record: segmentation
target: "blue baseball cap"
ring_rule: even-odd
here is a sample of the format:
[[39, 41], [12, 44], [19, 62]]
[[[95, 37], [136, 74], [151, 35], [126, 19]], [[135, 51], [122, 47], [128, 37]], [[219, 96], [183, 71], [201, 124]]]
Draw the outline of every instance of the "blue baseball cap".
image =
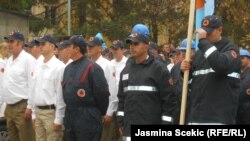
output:
[[[183, 40], [180, 45], [179, 50], [186, 50], [187, 46], [187, 40], [188, 42], [187, 38]], [[195, 49], [196, 47], [195, 46], [195, 42], [193, 41], [191, 41], [191, 49]]]
[[149, 34], [150, 36], [149, 32], [148, 27], [142, 24], [136, 24], [133, 28], [131, 33], [128, 38], [127, 37], [126, 43], [137, 42], [143, 42], [147, 44], [149, 43]]
[[55, 45], [56, 45], [56, 39], [50, 34], [45, 34], [44, 36], [40, 38], [35, 40], [36, 43], [39, 44], [45, 42], [49, 42]]
[[130, 43], [133, 42], [137, 43], [142, 42], [148, 44], [149, 42], [149, 37], [145, 36], [142, 34], [137, 33], [133, 33], [130, 35], [129, 36], [126, 41], [126, 43]]
[[16, 31], [18, 32], [13, 32], [9, 33], [9, 35], [4, 37], [5, 40], [17, 40], [24, 41], [25, 39], [24, 40], [24, 35], [20, 32]]
[[69, 40], [65, 40], [61, 42], [56, 44], [56, 46], [60, 49], [66, 48], [71, 45], [73, 45], [73, 43]]
[[149, 31], [148, 27], [143, 24], [136, 24], [133, 28], [131, 33], [136, 33], [141, 34], [145, 36], [149, 37], [150, 34]]
[[247, 50], [243, 49], [241, 49], [240, 52], [240, 56], [245, 56], [249, 58], [250, 58], [250, 54]]

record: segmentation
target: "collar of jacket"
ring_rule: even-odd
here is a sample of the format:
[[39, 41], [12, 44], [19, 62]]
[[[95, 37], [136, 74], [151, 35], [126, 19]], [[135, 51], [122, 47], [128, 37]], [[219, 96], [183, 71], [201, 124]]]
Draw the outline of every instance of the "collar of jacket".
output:
[[227, 38], [223, 37], [222, 36], [221, 40], [215, 43], [212, 43], [218, 48], [216, 49], [220, 50], [224, 47], [229, 43], [229, 40]]
[[150, 64], [154, 59], [154, 57], [153, 56], [149, 54], [148, 56], [149, 56], [147, 59], [142, 62], [138, 64], [136, 62], [134, 58], [133, 57], [129, 58], [132, 60], [130, 60], [132, 64], [139, 65], [141, 64], [144, 65]]

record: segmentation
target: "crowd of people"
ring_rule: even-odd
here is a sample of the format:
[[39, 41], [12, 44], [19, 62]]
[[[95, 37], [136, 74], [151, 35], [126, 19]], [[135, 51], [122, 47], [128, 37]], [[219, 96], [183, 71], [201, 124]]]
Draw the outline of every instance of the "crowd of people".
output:
[[[75, 35], [66, 38], [59, 42], [50, 33], [26, 43], [22, 32], [12, 32], [4, 38], [5, 42], [0, 44], [0, 104], [6, 103], [6, 108], [4, 114], [7, 121], [7, 128], [10, 141], [60, 141], [64, 140], [71, 141], [131, 141], [131, 125], [144, 125], [163, 124], [170, 125], [179, 123], [180, 110], [183, 80], [183, 72], [190, 71], [188, 92], [186, 124], [195, 125], [246, 124], [250, 124], [250, 82], [250, 54], [247, 50], [239, 49], [226, 38], [222, 37], [223, 25], [221, 20], [216, 15], [211, 15], [204, 18], [201, 24], [201, 28], [197, 30], [199, 41], [197, 49], [194, 41], [191, 42], [191, 59], [185, 59], [188, 40], [184, 38], [177, 48], [172, 44], [165, 44], [161, 48], [155, 43], [150, 41], [150, 33], [147, 26], [140, 24], [136, 24], [125, 42], [121, 39], [114, 40], [108, 49], [103, 48], [104, 41], [97, 36], [86, 39], [81, 35]], [[125, 43], [129, 44], [129, 49], [125, 47]]]

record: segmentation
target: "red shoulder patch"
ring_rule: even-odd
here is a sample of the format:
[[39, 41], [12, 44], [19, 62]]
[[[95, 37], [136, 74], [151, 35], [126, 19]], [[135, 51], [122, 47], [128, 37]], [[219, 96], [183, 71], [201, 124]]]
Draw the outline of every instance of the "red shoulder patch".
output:
[[237, 53], [236, 52], [232, 50], [231, 52], [231, 56], [235, 59], [237, 58]]
[[247, 95], [250, 95], [250, 89], [247, 89], [246, 92]]

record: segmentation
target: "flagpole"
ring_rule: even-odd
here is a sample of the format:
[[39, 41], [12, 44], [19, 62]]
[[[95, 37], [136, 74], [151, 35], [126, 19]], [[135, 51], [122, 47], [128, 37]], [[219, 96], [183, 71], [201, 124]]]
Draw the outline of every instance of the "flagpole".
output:
[[[188, 30], [188, 34], [187, 38], [188, 42], [187, 41], [186, 58], [184, 59], [189, 60], [190, 60], [191, 54], [191, 43], [193, 31], [194, 20], [195, 8], [195, 0], [190, 0], [190, 8], [189, 17]], [[183, 86], [182, 93], [181, 109], [180, 116], [180, 125], [184, 125], [185, 123], [186, 106], [187, 96], [188, 86], [189, 72], [188, 70], [184, 72]]]
[[68, 14], [68, 36], [72, 35], [71, 34], [71, 0], [66, 1], [68, 2], [67, 7], [68, 5], [68, 10], [67, 8], [68, 12], [67, 10]]

